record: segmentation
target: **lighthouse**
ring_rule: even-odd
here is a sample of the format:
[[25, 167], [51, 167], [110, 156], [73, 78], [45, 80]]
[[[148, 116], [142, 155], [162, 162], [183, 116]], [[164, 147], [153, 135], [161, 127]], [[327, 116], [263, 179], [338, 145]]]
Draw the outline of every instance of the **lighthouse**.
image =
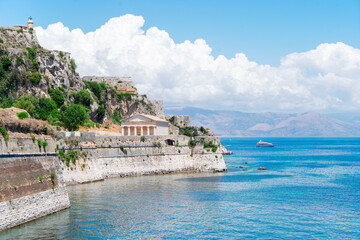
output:
[[28, 29], [33, 29], [33, 21], [31, 15], [28, 19], [27, 24]]

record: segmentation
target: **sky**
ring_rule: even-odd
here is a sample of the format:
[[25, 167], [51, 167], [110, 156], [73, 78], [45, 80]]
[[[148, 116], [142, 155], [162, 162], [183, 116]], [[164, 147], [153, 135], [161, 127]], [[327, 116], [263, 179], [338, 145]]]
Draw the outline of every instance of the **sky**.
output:
[[71, 52], [77, 63], [80, 75], [131, 75], [139, 91], [146, 94], [150, 97], [164, 100], [165, 105], [195, 106], [213, 109], [227, 109], [254, 112], [274, 111], [282, 112], [307, 111], [311, 110], [323, 112], [358, 111], [360, 107], [360, 96], [356, 96], [360, 89], [360, 40], [360, 1], [342, 0], [298, 0], [289, 1], [279, 0], [264, 0], [242, 1], [216, 0], [199, 1], [181, 0], [167, 1], [163, 0], [93, 1], [52, 1], [38, 0], [8, 1], [0, 0], [0, 9], [10, 9], [0, 14], [0, 26], [11, 26], [25, 23], [28, 16], [33, 16], [39, 41], [46, 48]]

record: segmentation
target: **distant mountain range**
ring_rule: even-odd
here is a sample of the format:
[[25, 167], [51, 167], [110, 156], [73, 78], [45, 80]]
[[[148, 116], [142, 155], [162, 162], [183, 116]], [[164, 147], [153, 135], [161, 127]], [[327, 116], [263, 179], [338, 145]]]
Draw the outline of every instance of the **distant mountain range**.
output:
[[355, 119], [350, 122], [337, 119], [314, 112], [296, 113], [287, 114], [285, 113], [248, 113], [233, 111], [208, 110], [204, 109], [189, 107], [169, 107], [165, 109], [166, 115], [190, 115], [191, 119], [191, 124], [195, 126], [203, 126], [214, 130], [215, 134], [222, 136], [273, 136], [296, 137], [304, 136], [315, 137], [345, 137], [360, 136], [360, 122]]

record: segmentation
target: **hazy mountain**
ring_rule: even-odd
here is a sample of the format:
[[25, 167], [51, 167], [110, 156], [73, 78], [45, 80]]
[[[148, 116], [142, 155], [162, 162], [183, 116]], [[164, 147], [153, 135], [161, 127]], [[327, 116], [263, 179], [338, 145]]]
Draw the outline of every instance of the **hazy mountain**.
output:
[[165, 108], [166, 115], [191, 115], [191, 125], [207, 127], [213, 129], [216, 134], [224, 136], [330, 136], [360, 136], [360, 124], [357, 122], [347, 122], [325, 116], [315, 112], [297, 113], [290, 114], [278, 113], [248, 113], [233, 111], [229, 111], [209, 110], [189, 107], [181, 108], [173, 108]]

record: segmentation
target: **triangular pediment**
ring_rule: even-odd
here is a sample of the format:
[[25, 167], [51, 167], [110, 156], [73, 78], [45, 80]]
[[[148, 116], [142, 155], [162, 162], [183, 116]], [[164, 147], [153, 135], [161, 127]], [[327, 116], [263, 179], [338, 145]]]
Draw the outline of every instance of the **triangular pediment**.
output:
[[143, 123], [148, 122], [153, 122], [153, 120], [141, 115], [136, 115], [132, 116], [123, 120], [125, 122], [135, 122], [133, 123], [142, 122], [140, 123], [145, 122]]

